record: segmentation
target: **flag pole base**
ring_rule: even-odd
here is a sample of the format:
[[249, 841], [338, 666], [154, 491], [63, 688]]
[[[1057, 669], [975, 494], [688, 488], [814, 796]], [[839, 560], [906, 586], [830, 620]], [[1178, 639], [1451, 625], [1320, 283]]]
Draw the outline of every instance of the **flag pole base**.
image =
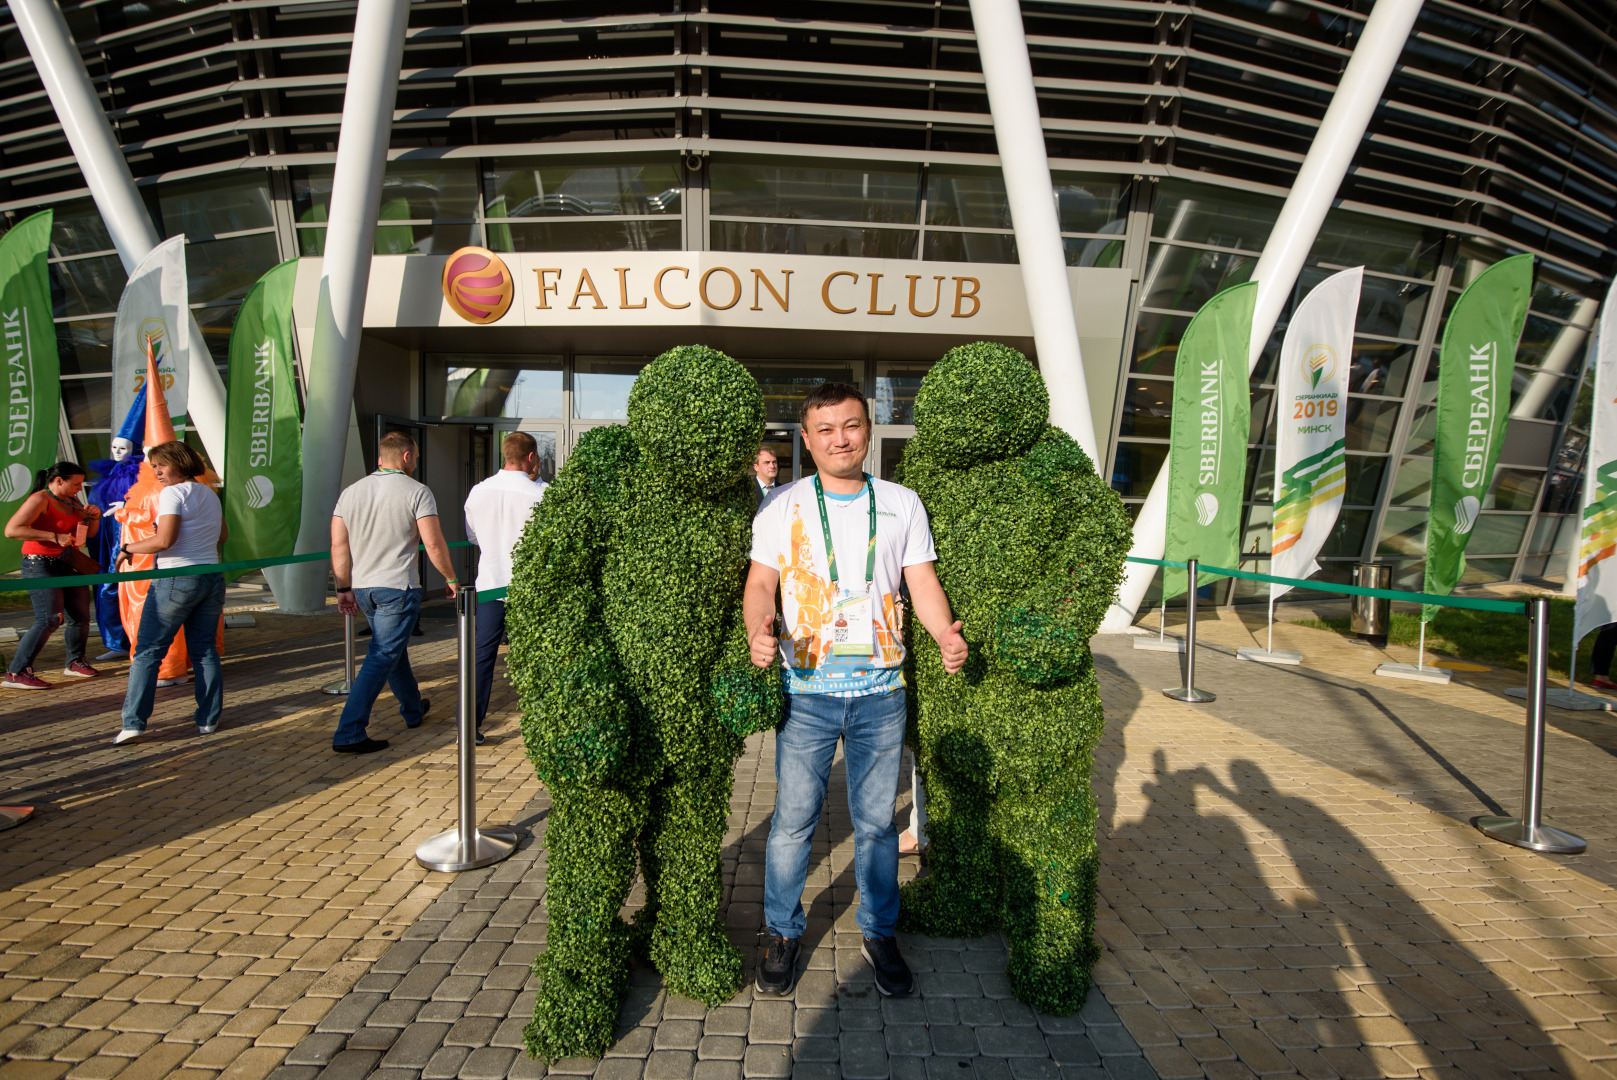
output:
[[[1564, 688], [1554, 688], [1547, 691], [1546, 700], [1548, 704], [1567, 711], [1617, 711], [1617, 701]], [[1515, 687], [1504, 690], [1505, 695], [1515, 698], [1524, 698], [1528, 695], [1526, 687]]]
[[1446, 685], [1451, 682], [1453, 673], [1449, 669], [1437, 667], [1424, 668], [1415, 665], [1396, 663], [1385, 663], [1374, 669], [1377, 676]]
[[459, 872], [487, 866], [509, 857], [517, 848], [519, 841], [517, 833], [510, 828], [498, 826], [479, 827], [473, 835], [472, 850], [468, 852], [463, 846], [459, 829], [453, 829], [431, 837], [418, 847], [415, 854], [417, 861], [427, 869], [442, 872]]
[[1237, 659], [1269, 664], [1288, 665], [1300, 665], [1302, 661], [1302, 655], [1299, 651], [1287, 650], [1260, 649], [1253, 647], [1242, 647], [1237, 650]]
[[1474, 821], [1477, 828], [1486, 835], [1502, 842], [1537, 852], [1555, 854], [1577, 854], [1585, 851], [1588, 843], [1582, 838], [1569, 832], [1541, 824], [1532, 826], [1518, 818], [1500, 817], [1480, 817]]
[[345, 680], [339, 680], [320, 687], [323, 694], [331, 695], [347, 695], [350, 691], [350, 684]]
[[31, 806], [0, 806], [0, 832], [21, 824], [33, 816], [35, 808]]
[[1216, 694], [1197, 688], [1176, 687], [1162, 690], [1163, 695], [1173, 700], [1189, 703], [1208, 703], [1216, 700]]
[[1133, 649], [1140, 651], [1146, 651], [1182, 653], [1184, 646], [1183, 641], [1178, 638], [1171, 638], [1161, 639], [1154, 637], [1136, 637], [1133, 641]]

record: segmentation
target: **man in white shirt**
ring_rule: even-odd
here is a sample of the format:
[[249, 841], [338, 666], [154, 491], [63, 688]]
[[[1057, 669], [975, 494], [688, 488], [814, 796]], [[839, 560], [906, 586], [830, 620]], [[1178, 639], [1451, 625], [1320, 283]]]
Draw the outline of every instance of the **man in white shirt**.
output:
[[[512, 574], [511, 554], [548, 485], [530, 478], [537, 470], [538, 446], [532, 435], [518, 431], [506, 435], [502, 442], [503, 469], [472, 488], [464, 505], [466, 538], [479, 547], [478, 573], [475, 588], [480, 593], [509, 586]], [[476, 743], [483, 744], [482, 728], [490, 700], [494, 667], [504, 631], [505, 603], [503, 599], [479, 601], [476, 612], [477, 643], [476, 692]]]
[[[812, 391], [803, 404], [803, 437], [818, 473], [775, 490], [757, 513], [743, 610], [755, 665], [783, 665], [788, 694], [788, 715], [776, 734], [777, 801], [767, 844], [764, 905], [768, 941], [755, 984], [760, 994], [790, 995], [805, 918], [801, 903], [813, 834], [821, 812], [836, 744], [843, 739], [855, 838], [855, 872], [859, 898], [857, 919], [879, 991], [886, 996], [910, 994], [914, 981], [894, 938], [898, 913], [898, 834], [893, 822], [906, 720], [900, 587], [907, 584], [916, 617], [939, 644], [947, 672], [958, 672], [968, 652], [934, 569], [935, 553], [925, 510], [913, 491], [863, 473], [871, 431], [866, 400], [853, 386], [829, 382]], [[777, 588], [783, 600], [785, 638], [775, 638]]]

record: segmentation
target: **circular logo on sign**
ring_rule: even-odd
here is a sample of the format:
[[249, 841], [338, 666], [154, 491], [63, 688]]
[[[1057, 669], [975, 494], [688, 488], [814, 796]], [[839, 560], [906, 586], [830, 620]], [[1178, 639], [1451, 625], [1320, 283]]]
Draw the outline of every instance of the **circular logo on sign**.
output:
[[507, 312], [514, 298], [514, 282], [510, 272], [502, 260], [492, 252], [482, 247], [468, 246], [455, 251], [448, 259], [442, 276], [442, 293], [452, 309], [469, 322], [484, 324], [496, 322]]
[[1466, 535], [1471, 531], [1477, 520], [1480, 502], [1476, 496], [1465, 496], [1456, 502], [1454, 532], [1459, 535]]
[[266, 475], [258, 474], [249, 478], [244, 485], [246, 497], [249, 507], [256, 510], [265, 507], [273, 500], [275, 491], [273, 483]]
[[1302, 363], [1305, 380], [1311, 389], [1317, 389], [1320, 383], [1333, 377], [1335, 373], [1336, 363], [1335, 353], [1329, 346], [1322, 344], [1311, 345], [1303, 354]]
[[1201, 526], [1207, 526], [1217, 517], [1219, 506], [1218, 498], [1210, 492], [1203, 492], [1196, 497], [1195, 504], [1198, 521]]
[[26, 466], [20, 463], [12, 463], [0, 472], [0, 502], [15, 501], [26, 497], [32, 488], [33, 474]]

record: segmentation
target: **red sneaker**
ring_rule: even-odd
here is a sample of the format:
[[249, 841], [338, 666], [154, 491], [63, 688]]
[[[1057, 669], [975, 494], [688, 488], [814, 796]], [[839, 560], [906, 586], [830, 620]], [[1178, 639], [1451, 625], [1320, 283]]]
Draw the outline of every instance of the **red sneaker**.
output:
[[1606, 676], [1602, 675], [1594, 675], [1590, 682], [1590, 686], [1601, 689], [1617, 689], [1617, 682]]
[[0, 683], [0, 687], [24, 690], [41, 690], [51, 688], [51, 684], [47, 683], [35, 675], [30, 667], [19, 673], [8, 673]]
[[65, 677], [79, 678], [94, 678], [100, 673], [82, 659], [69, 664], [62, 672]]

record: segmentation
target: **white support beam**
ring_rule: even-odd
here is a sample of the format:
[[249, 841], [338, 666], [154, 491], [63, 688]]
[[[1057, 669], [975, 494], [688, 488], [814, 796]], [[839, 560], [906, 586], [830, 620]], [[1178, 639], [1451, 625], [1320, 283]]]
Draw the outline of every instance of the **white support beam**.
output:
[[[1255, 367], [1329, 211], [1421, 9], [1423, 0], [1377, 0], [1370, 14], [1253, 273], [1258, 286], [1249, 356], [1249, 371]], [[1164, 557], [1168, 470], [1164, 462], [1136, 519], [1131, 556], [1158, 559]], [[1129, 563], [1117, 602], [1110, 610], [1099, 632], [1119, 633], [1132, 624], [1157, 568]]]
[[1018, 0], [969, 0], [1010, 210], [1040, 370], [1050, 393], [1050, 421], [1072, 435], [1098, 469], [1102, 469], [1067, 275], [1067, 268], [1040, 115]]
[[[107, 116], [92, 85], [68, 26], [54, 0], [15, 0], [9, 5], [78, 165], [117, 250], [126, 272], [131, 272], [160, 241]], [[190, 359], [187, 412], [217, 472], [224, 473], [226, 408], [225, 387], [194, 317], [188, 313]]]
[[[329, 548], [330, 521], [340, 490], [352, 410], [363, 315], [409, 9], [408, 0], [359, 0], [335, 165], [311, 353], [303, 433], [302, 517], [295, 552], [302, 554]], [[290, 565], [278, 600], [283, 611], [310, 612], [324, 609], [326, 595], [327, 562]]]

